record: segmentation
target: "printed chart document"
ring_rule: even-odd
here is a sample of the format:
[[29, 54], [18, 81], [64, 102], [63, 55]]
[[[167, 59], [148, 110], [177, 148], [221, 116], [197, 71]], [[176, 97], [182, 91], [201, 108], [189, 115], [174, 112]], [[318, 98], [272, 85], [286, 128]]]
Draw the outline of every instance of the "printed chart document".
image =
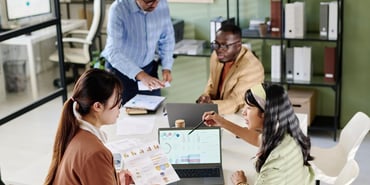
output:
[[[126, 140], [124, 141], [118, 141], [105, 145], [109, 148], [113, 148], [111, 150], [114, 154], [115, 157], [120, 149], [118, 148], [122, 147], [122, 149], [119, 153], [122, 160], [115, 160], [115, 162], [122, 162], [121, 167], [128, 170], [131, 174], [135, 184], [158, 184], [162, 185], [172, 183], [180, 180], [180, 179], [166, 156], [161, 149], [157, 141], [146, 143], [138, 143], [135, 147], [131, 147], [134, 142]], [[125, 145], [126, 142], [130, 147], [118, 146], [116, 145]]]
[[138, 94], [135, 96], [127, 102], [124, 105], [125, 108], [131, 108], [144, 109], [152, 111], [155, 111], [162, 102], [164, 101], [165, 97], [161, 96], [147, 95]]
[[138, 145], [139, 142], [140, 144], [140, 140], [138, 139], [124, 139], [116, 141], [113, 142], [105, 143], [105, 146], [111, 151], [113, 156], [114, 164], [116, 171], [120, 171], [123, 169], [123, 165], [121, 151], [127, 150], [133, 148]]

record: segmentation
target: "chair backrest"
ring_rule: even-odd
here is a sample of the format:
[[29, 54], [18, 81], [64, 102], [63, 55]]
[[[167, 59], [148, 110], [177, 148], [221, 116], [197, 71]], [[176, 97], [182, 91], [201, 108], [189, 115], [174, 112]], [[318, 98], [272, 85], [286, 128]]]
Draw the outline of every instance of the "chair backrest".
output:
[[334, 185], [349, 185], [358, 177], [359, 173], [360, 170], [357, 162], [353, 159], [352, 159], [348, 161], [347, 162], [344, 167], [341, 171], [334, 183]]
[[93, 44], [89, 45], [83, 45], [85, 54], [89, 54], [86, 56], [90, 56], [90, 61], [91, 59], [92, 46], [94, 45], [96, 37], [98, 36], [103, 24], [105, 15], [105, 0], [94, 0], [93, 7], [93, 16], [91, 25], [88, 33], [86, 37], [86, 40], [91, 42]]
[[365, 113], [361, 112], [357, 112], [342, 130], [340, 136], [338, 145], [346, 152], [347, 156], [347, 160], [354, 159], [356, 153], [361, 143], [370, 129], [370, 119]]
[[0, 173], [0, 185], [4, 185], [6, 184], [2, 181], [1, 176], [1, 170]]

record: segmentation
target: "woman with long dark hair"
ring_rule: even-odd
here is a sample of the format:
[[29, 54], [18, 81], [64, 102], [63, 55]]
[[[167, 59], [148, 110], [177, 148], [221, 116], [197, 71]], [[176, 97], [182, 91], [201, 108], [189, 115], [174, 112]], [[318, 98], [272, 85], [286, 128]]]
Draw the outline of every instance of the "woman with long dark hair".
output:
[[[247, 123], [248, 129], [244, 129], [242, 134], [237, 125], [223, 118], [219, 115], [206, 112], [203, 116], [205, 123], [210, 126], [219, 126], [229, 130], [243, 139], [256, 145], [259, 146], [259, 151], [256, 156], [256, 161], [255, 165], [258, 175], [255, 184], [292, 185], [310, 185], [315, 183], [314, 177], [314, 173], [309, 163], [313, 158], [310, 154], [310, 149], [311, 145], [309, 137], [304, 135], [299, 126], [299, 121], [293, 110], [293, 108], [286, 92], [282, 86], [276, 85], [267, 85], [259, 84], [246, 91], [245, 98], [246, 104], [242, 114]], [[246, 176], [242, 170], [234, 172], [231, 178], [234, 185], [248, 185]], [[256, 132], [261, 134], [256, 137]]]
[[51, 164], [45, 182], [46, 185], [64, 185], [68, 184], [79, 185], [112, 185], [121, 184], [120, 179], [126, 175], [117, 174], [114, 166], [112, 153], [103, 145], [107, 139], [106, 134], [99, 129], [104, 125], [114, 124], [119, 116], [121, 103], [121, 95], [123, 88], [119, 79], [114, 75], [107, 71], [96, 69], [90, 69], [81, 75], [74, 88], [71, 97], [64, 104], [55, 139]]

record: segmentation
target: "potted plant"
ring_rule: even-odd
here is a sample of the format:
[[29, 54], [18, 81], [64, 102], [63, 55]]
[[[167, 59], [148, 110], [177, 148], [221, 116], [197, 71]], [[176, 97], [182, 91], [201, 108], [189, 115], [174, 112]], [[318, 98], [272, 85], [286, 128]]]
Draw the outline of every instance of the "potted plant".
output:
[[90, 62], [91, 64], [91, 68], [105, 69], [105, 58], [101, 57], [100, 56], [100, 52], [98, 51], [93, 51], [92, 54], [92, 61]]
[[265, 19], [264, 23], [259, 24], [259, 33], [261, 37], [265, 36], [267, 34], [268, 30], [268, 24], [270, 20], [270, 19], [269, 17], [265, 17]]

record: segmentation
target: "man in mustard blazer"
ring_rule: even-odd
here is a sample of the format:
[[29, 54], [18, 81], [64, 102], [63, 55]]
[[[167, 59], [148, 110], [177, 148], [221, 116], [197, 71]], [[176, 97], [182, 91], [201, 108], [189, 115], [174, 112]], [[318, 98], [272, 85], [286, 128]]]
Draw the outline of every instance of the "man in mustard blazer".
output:
[[202, 95], [198, 98], [197, 103], [213, 103], [218, 104], [219, 114], [228, 114], [238, 112], [244, 105], [244, 95], [246, 91], [256, 84], [264, 82], [264, 69], [258, 58], [249, 50], [242, 45], [241, 39], [241, 30], [238, 26], [230, 24], [225, 24], [216, 32], [216, 40], [211, 42], [211, 46], [214, 51], [210, 58], [210, 74], [208, 82]]

